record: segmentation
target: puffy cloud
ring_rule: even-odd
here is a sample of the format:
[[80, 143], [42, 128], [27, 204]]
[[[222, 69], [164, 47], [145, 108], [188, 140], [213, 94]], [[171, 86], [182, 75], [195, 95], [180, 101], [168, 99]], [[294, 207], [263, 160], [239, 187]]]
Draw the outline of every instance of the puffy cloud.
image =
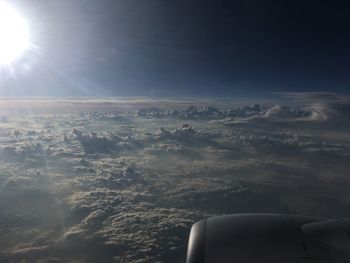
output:
[[150, 108], [145, 108], [138, 110], [136, 116], [139, 117], [148, 117], [161, 118], [165, 116], [165, 113], [160, 109], [156, 107], [152, 107]]
[[[144, 109], [138, 113], [137, 117], [172, 118], [194, 120], [220, 120], [229, 121], [233, 123], [243, 123], [261, 121], [288, 122], [292, 121], [295, 122], [324, 121], [328, 119], [336, 109], [342, 107], [339, 105], [325, 105], [316, 103], [308, 106], [290, 106], [274, 104], [269, 104], [263, 105], [257, 104], [238, 106], [220, 110], [214, 106], [206, 105], [200, 108], [193, 106], [189, 106], [181, 110], [170, 110], [166, 111], [154, 108]], [[343, 113], [344, 111], [344, 105], [343, 107]]]
[[160, 137], [160, 139], [170, 139], [183, 140], [187, 140], [192, 138], [195, 136], [196, 132], [192, 126], [188, 124], [182, 124], [182, 126], [178, 128], [177, 128], [173, 131], [167, 131], [163, 128], [160, 128], [156, 135]]
[[73, 133], [74, 135], [77, 140], [80, 141], [85, 151], [85, 152], [90, 153], [101, 153], [99, 152], [105, 153], [110, 151], [114, 149], [113, 141], [109, 138], [108, 137], [98, 136], [95, 132], [88, 134], [84, 134], [80, 131], [74, 128]]
[[327, 117], [331, 121], [340, 121], [349, 120], [350, 116], [350, 96], [341, 94], [334, 93], [316, 92], [309, 92], [303, 93], [283, 93], [282, 95], [292, 100], [295, 104], [300, 105], [305, 105]]
[[191, 119], [215, 119], [222, 118], [225, 113], [221, 111], [216, 107], [212, 105], [205, 105], [198, 108], [194, 105], [190, 105], [181, 109], [174, 109], [162, 110], [158, 108], [154, 107], [146, 109], [142, 109], [138, 111], [137, 116], [140, 117], [144, 117], [163, 118], [167, 117], [168, 118]]
[[312, 111], [308, 110], [309, 109], [298, 108], [294, 108], [286, 106], [276, 105], [268, 109], [264, 115], [264, 117], [274, 119], [283, 119], [287, 120], [294, 119], [305, 119], [310, 118], [311, 114], [312, 116]]
[[240, 107], [234, 108], [228, 108], [230, 109], [226, 110], [225, 115], [226, 117], [235, 118], [246, 118], [254, 116], [260, 116], [266, 114], [267, 108], [268, 107], [264, 107], [258, 104], [253, 104], [255, 105], [244, 105]]

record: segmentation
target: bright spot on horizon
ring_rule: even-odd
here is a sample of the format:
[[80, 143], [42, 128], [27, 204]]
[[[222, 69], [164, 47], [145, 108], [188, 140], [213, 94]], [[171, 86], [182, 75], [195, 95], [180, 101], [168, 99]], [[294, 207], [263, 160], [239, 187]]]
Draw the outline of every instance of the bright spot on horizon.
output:
[[0, 65], [5, 65], [10, 64], [20, 56], [29, 46], [29, 34], [26, 22], [24, 18], [13, 8], [9, 5], [4, 2], [0, 2]]

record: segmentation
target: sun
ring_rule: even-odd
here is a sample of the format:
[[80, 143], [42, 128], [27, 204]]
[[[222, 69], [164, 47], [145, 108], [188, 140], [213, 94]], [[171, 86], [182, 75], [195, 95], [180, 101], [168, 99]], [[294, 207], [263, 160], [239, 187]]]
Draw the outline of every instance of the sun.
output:
[[0, 2], [0, 65], [6, 65], [11, 63], [20, 57], [25, 50], [29, 48], [29, 36], [28, 31], [27, 24], [24, 18], [13, 8], [4, 2]]

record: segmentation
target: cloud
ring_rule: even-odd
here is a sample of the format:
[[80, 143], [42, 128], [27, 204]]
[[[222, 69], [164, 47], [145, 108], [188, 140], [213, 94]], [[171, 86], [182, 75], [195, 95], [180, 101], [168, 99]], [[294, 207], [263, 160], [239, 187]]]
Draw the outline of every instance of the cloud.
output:
[[[0, 262], [34, 262], [180, 262], [184, 261], [189, 230], [192, 223], [205, 217], [219, 214], [241, 212], [275, 212], [304, 214], [316, 216], [349, 216], [348, 178], [350, 143], [349, 128], [346, 124], [347, 106], [344, 98], [335, 99], [322, 95], [322, 101], [308, 96], [307, 100], [283, 100], [263, 103], [252, 99], [237, 104], [227, 100], [223, 102], [213, 100], [149, 101], [135, 100], [129, 106], [124, 100], [123, 111], [112, 111], [98, 108], [100, 103], [105, 107], [111, 107], [111, 102], [73, 103], [76, 111], [64, 114], [27, 116], [17, 119], [13, 118], [0, 128], [0, 223], [6, 227], [0, 229], [2, 238]], [[86, 106], [97, 108], [86, 113]], [[84, 113], [75, 113], [79, 109]]]
[[317, 111], [322, 113], [327, 116], [329, 120], [334, 121], [340, 121], [346, 119], [347, 121], [350, 117], [350, 96], [335, 93], [313, 92], [308, 92], [310, 93], [304, 92], [306, 93], [283, 93], [282, 95], [290, 99], [297, 104], [305, 105], [316, 110]]
[[254, 104], [252, 105], [247, 105], [221, 110], [213, 106], [206, 105], [200, 108], [194, 106], [190, 106], [181, 110], [176, 110], [162, 111], [158, 109], [156, 111], [154, 108], [148, 109], [144, 109], [141, 115], [139, 112], [137, 116], [142, 118], [146, 117], [159, 118], [172, 118], [188, 120], [217, 120], [230, 121], [234, 123], [241, 122], [263, 121], [286, 122], [296, 122], [321, 121], [327, 120], [331, 113], [331, 109], [323, 107], [319, 104], [315, 104], [310, 106], [290, 106], [274, 104], [264, 105]]
[[80, 131], [75, 129], [74, 128], [73, 133], [75, 137], [82, 145], [86, 153], [107, 153], [115, 149], [113, 142], [110, 138], [101, 136], [98, 136], [97, 133], [84, 134]]
[[315, 105], [311, 107], [293, 107], [278, 105], [274, 105], [274, 106], [268, 109], [265, 114], [260, 117], [268, 119], [272, 121], [301, 121], [305, 122], [310, 121], [322, 121], [327, 120], [327, 115], [323, 110], [323, 109], [316, 106]]

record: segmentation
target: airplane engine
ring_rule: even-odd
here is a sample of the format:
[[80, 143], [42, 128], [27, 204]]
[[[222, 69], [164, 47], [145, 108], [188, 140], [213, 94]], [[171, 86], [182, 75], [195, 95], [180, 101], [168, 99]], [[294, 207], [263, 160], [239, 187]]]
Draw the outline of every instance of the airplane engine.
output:
[[209, 218], [198, 222], [193, 225], [190, 233], [186, 263], [283, 263], [319, 263], [350, 262], [350, 219], [329, 220], [327, 219], [297, 216], [274, 214], [236, 214]]

